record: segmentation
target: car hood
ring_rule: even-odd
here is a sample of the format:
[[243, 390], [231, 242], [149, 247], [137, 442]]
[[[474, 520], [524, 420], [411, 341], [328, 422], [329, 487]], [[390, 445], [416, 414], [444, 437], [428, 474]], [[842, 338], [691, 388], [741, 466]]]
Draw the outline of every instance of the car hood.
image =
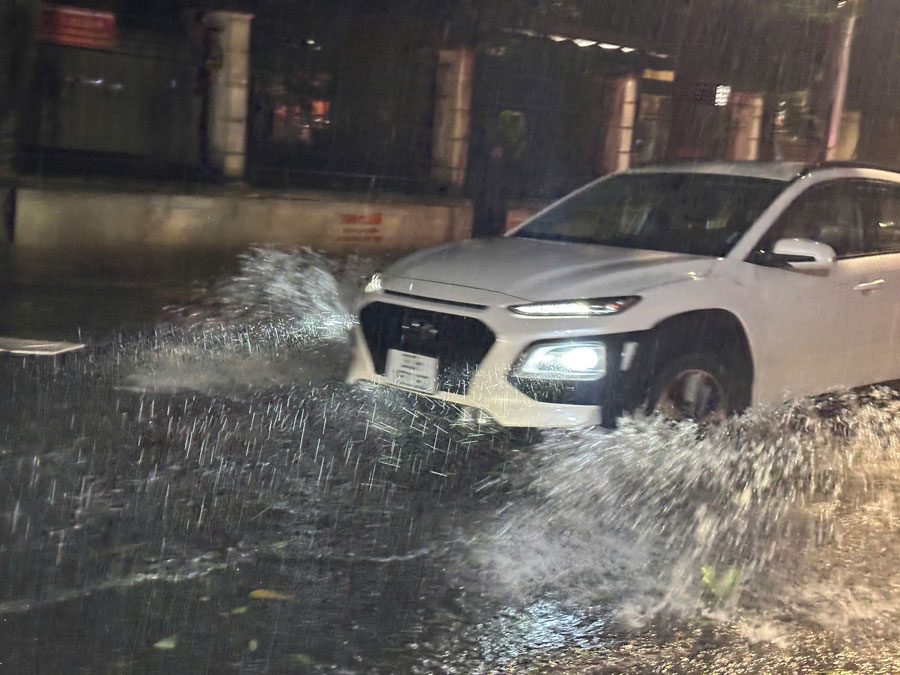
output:
[[497, 239], [472, 240], [418, 252], [399, 261], [386, 270], [385, 276], [390, 288], [403, 292], [403, 280], [423, 281], [501, 293], [516, 299], [538, 301], [634, 294], [652, 287], [683, 280], [703, 278], [711, 271], [715, 258], [664, 252], [537, 240], [520, 237], [504, 237]]

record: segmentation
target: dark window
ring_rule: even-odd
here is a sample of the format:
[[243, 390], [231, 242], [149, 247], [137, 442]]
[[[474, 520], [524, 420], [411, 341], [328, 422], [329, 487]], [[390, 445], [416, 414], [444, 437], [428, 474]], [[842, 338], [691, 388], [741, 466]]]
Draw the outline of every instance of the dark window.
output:
[[872, 253], [883, 253], [900, 252], [900, 185], [889, 183], [873, 183], [866, 184], [865, 190], [866, 196], [866, 229], [869, 248]]
[[673, 172], [669, 173], [627, 174], [599, 182], [577, 193], [531, 221], [515, 234], [520, 237], [712, 256], [724, 256], [761, 213], [784, 188], [784, 183], [776, 180], [724, 175]]
[[835, 181], [814, 186], [803, 193], [785, 211], [761, 243], [760, 250], [770, 251], [777, 240], [787, 238], [806, 239], [826, 244], [832, 247], [839, 258], [860, 255], [868, 253], [864, 232], [860, 190], [853, 183]]

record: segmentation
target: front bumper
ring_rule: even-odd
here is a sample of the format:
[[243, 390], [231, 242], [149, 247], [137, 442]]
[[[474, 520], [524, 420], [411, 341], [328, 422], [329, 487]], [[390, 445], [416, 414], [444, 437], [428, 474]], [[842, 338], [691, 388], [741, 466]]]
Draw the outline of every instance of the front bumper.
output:
[[[578, 427], [602, 424], [603, 420], [602, 408], [598, 405], [580, 405], [538, 402], [515, 388], [507, 379], [510, 364], [514, 362], [525, 346], [498, 339], [488, 352], [470, 379], [464, 395], [443, 391], [421, 395], [458, 405], [480, 409], [502, 426], [543, 428], [562, 427]], [[347, 377], [347, 383], [369, 381], [380, 385], [395, 386], [383, 375], [377, 373], [361, 328], [357, 325], [354, 329], [353, 355]]]
[[[434, 394], [419, 394], [461, 406], [479, 409], [503, 426], [548, 428], [611, 425], [624, 407], [629, 408], [640, 380], [635, 357], [644, 333], [636, 330], [615, 330], [624, 325], [616, 318], [549, 320], [516, 317], [505, 308], [512, 298], [486, 292], [468, 296], [461, 302], [459, 289], [431, 283], [426, 289], [431, 297], [417, 297], [390, 291], [371, 294], [360, 309], [361, 324], [355, 327], [352, 361], [346, 378], [349, 383], [365, 381], [396, 387], [385, 375], [385, 352], [388, 347], [439, 357], [439, 362], [453, 361], [458, 353], [445, 360], [444, 348], [451, 344], [455, 352], [463, 352], [478, 364], [457, 380], [442, 372], [439, 378], [443, 383]], [[532, 388], [510, 376], [510, 370], [525, 350], [537, 342], [578, 340], [582, 338], [599, 339], [607, 345], [607, 373], [601, 380], [591, 382], [538, 384]], [[431, 345], [435, 352], [428, 353], [429, 345], [398, 345], [396, 311], [406, 314], [432, 313], [448, 320], [437, 321], [440, 334], [447, 338]], [[390, 316], [392, 311], [394, 319], [390, 326], [371, 321], [372, 316]], [[417, 334], [432, 326], [419, 323]], [[473, 321], [484, 330], [471, 330]]]

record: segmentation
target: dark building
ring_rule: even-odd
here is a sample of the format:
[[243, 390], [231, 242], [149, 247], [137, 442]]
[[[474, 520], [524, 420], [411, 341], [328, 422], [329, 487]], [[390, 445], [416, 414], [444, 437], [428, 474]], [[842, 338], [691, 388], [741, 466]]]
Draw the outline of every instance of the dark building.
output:
[[[69, 171], [204, 179], [207, 145], [240, 154], [237, 173], [258, 186], [465, 193], [491, 212], [493, 202], [552, 198], [593, 177], [627, 166], [672, 158], [810, 158], [819, 152], [830, 106], [837, 24], [830, 16], [809, 17], [760, 11], [758, 3], [697, 0], [515, 1], [477, 4], [460, 0], [351, 0], [340, 4], [318, 0], [236, 0], [203, 7], [176, 0], [84, 0], [82, 10], [97, 12], [94, 33], [73, 42], [65, 8], [23, 1], [1, 15], [4, 99], [4, 147], [17, 149], [20, 168], [30, 171]], [[864, 121], [860, 151], [867, 156], [891, 154], [876, 140], [894, 128], [893, 60], [872, 61], [877, 45], [892, 44], [893, 22], [876, 20], [875, 3], [896, 14], [887, 0], [872, 0], [861, 20], [848, 102]], [[231, 10], [253, 14], [244, 76], [205, 40], [203, 10]], [[214, 83], [216, 101], [207, 101], [204, 83], [230, 77], [238, 84], [226, 91]], [[210, 104], [220, 126], [203, 129]]]

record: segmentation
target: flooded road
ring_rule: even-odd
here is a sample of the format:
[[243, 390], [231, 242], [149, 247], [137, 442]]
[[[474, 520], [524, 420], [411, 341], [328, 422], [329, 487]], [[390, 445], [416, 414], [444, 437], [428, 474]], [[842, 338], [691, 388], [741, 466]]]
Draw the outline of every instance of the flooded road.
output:
[[397, 392], [349, 387], [340, 381], [349, 354], [349, 299], [374, 264], [367, 260], [328, 261], [311, 254], [257, 250], [246, 256], [237, 274], [226, 276], [163, 309], [137, 312], [123, 299], [118, 331], [107, 322], [85, 332], [88, 348], [50, 361], [7, 356], [0, 359], [0, 668], [4, 672], [460, 673], [601, 668], [598, 672], [731, 672], [830, 670], [889, 670], [900, 614], [898, 495], [900, 404], [887, 389], [752, 412], [710, 432], [651, 420], [626, 423], [615, 433], [593, 430], [546, 433], [536, 439], [462, 421], [460, 411]]

